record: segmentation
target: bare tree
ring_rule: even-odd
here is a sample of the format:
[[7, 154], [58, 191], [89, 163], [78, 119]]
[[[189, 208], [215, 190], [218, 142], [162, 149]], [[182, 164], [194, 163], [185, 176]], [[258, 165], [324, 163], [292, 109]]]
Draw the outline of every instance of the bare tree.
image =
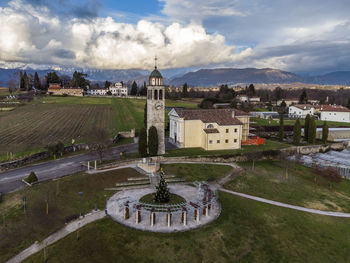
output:
[[110, 137], [110, 133], [105, 129], [101, 128], [94, 128], [96, 129], [92, 129], [89, 133], [89, 147], [92, 151], [96, 151], [98, 153], [99, 157], [100, 163], [102, 162], [103, 153], [105, 149], [109, 147], [112, 143], [112, 141]]
[[11, 94], [16, 91], [17, 87], [17, 84], [15, 80], [11, 78], [8, 82], [9, 83], [7, 83], [10, 94]]

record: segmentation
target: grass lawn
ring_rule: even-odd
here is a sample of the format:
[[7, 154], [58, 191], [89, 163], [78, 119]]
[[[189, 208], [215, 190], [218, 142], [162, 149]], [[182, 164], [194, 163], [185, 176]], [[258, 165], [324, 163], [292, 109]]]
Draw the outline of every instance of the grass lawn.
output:
[[[29, 246], [37, 240], [42, 240], [46, 237], [64, 226], [64, 219], [68, 216], [80, 213], [80, 201], [78, 192], [83, 192], [82, 199], [82, 211], [84, 214], [96, 208], [105, 209], [105, 200], [115, 193], [114, 191], [105, 191], [104, 188], [115, 187], [115, 183], [127, 182], [127, 178], [132, 177], [145, 177], [132, 168], [126, 168], [95, 174], [88, 174], [82, 173], [70, 176], [64, 177], [58, 180], [47, 181], [9, 194], [4, 195], [3, 200], [0, 204], [0, 262], [2, 262]], [[165, 166], [165, 171], [171, 171], [171, 175], [175, 172], [180, 177], [185, 177], [189, 181], [200, 180], [204, 180], [208, 177], [219, 177], [224, 175], [232, 168], [228, 166], [206, 165], [202, 169], [201, 165], [183, 164], [177, 169]], [[26, 197], [27, 203], [27, 209], [25, 214], [23, 210], [22, 201], [23, 197]], [[48, 198], [49, 210], [49, 214], [45, 215], [46, 201]]]
[[223, 165], [201, 164], [164, 164], [160, 167], [162, 167], [166, 175], [175, 175], [180, 178], [185, 178], [187, 182], [202, 181], [206, 181], [209, 179], [219, 179], [225, 176], [232, 170], [232, 166]]
[[229, 150], [215, 150], [207, 151], [201, 148], [181, 148], [172, 150], [167, 152], [164, 156], [172, 157], [181, 156], [201, 156], [212, 155], [210, 156], [217, 155], [215, 156], [224, 155], [231, 155], [241, 153], [243, 154], [249, 152], [263, 151], [268, 150], [279, 149], [288, 147], [292, 146], [289, 144], [283, 143], [271, 140], [266, 140], [266, 141], [265, 145], [253, 146], [244, 146], [243, 145], [241, 149]]
[[[252, 163], [241, 163], [245, 170], [242, 175], [237, 177], [225, 185], [226, 188], [236, 191], [254, 195], [265, 198], [283, 202], [290, 204], [323, 210], [334, 211], [350, 212], [350, 180], [343, 180], [340, 184], [333, 183], [331, 189], [329, 182], [314, 173], [312, 169], [301, 165], [287, 162], [281, 163], [277, 161], [263, 161], [255, 162], [255, 167], [252, 171]], [[286, 175], [286, 167], [289, 166], [287, 176]]]
[[[219, 218], [211, 224], [196, 230], [167, 234], [144, 232], [126, 227], [115, 222], [108, 218], [89, 224], [79, 231], [80, 238], [74, 233], [52, 245], [46, 251], [48, 258], [48, 262], [63, 262], [67, 263], [72, 262], [303, 262], [350, 262], [349, 250], [350, 244], [350, 223], [349, 219], [334, 218], [310, 214], [298, 211], [277, 207], [230, 195], [226, 193], [220, 193], [220, 200], [222, 207], [222, 212]], [[24, 262], [41, 262], [43, 258], [43, 251], [41, 251]]]
[[[65, 217], [75, 214], [79, 214], [80, 210], [80, 201], [78, 192], [83, 192], [82, 199], [82, 212], [87, 213], [95, 208], [104, 209], [106, 198], [115, 193], [112, 191], [105, 191], [104, 188], [109, 187], [114, 187], [116, 183], [126, 182], [128, 177], [142, 177], [143, 175], [130, 168], [96, 174], [79, 174], [62, 178], [58, 180], [45, 182], [37, 184], [31, 187], [27, 187], [19, 191], [5, 195], [0, 205], [0, 263], [29, 246], [35, 241], [44, 239], [45, 237], [63, 227]], [[25, 214], [22, 207], [22, 200], [25, 195], [27, 202], [27, 209]], [[49, 207], [49, 215], [45, 214], [45, 199], [48, 199]]]

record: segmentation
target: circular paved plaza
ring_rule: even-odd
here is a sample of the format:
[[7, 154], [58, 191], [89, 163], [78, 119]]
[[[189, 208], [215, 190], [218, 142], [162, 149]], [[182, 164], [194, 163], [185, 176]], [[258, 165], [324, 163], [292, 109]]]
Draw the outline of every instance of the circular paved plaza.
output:
[[147, 187], [140, 189], [126, 190], [118, 192], [111, 197], [107, 202], [107, 213], [116, 221], [129, 227], [146, 231], [161, 232], [185, 231], [196, 228], [209, 223], [214, 220], [219, 216], [221, 209], [219, 202], [217, 200], [216, 189], [206, 184], [198, 183], [196, 187], [183, 184], [169, 185], [170, 193], [178, 195], [184, 198], [187, 202], [175, 205], [149, 205], [139, 202], [139, 199], [145, 195], [156, 192], [154, 187]]

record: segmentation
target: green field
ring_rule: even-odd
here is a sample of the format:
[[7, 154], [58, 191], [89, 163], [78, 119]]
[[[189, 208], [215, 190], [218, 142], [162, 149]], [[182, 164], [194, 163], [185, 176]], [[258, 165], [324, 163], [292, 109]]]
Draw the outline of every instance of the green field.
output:
[[[96, 208], [104, 209], [106, 200], [108, 198], [116, 192], [114, 191], [106, 191], [103, 189], [114, 187], [116, 183], [127, 182], [127, 178], [145, 176], [128, 167], [127, 169], [112, 170], [107, 172], [95, 174], [88, 174], [82, 173], [62, 178], [58, 180], [53, 180], [40, 183], [6, 195], [0, 205], [0, 262], [2, 262], [29, 246], [37, 240], [42, 240], [46, 237], [64, 226], [64, 219], [68, 216], [80, 213], [80, 201], [78, 192], [83, 192], [82, 201], [82, 212], [84, 214]], [[208, 165], [199, 169], [189, 164], [182, 164], [178, 173], [179, 177], [184, 177], [181, 171], [195, 170], [205, 174], [209, 174], [220, 178], [220, 171], [225, 172], [224, 166]], [[27, 203], [27, 209], [25, 214], [23, 210], [22, 201], [23, 197], [26, 197]], [[45, 215], [46, 199], [48, 200], [49, 208], [49, 214]], [[189, 174], [188, 180], [192, 180], [193, 174]], [[169, 166], [170, 171], [175, 171]], [[227, 171], [232, 167], [228, 167]]]
[[[22, 157], [42, 150], [46, 145], [60, 141], [66, 144], [70, 144], [73, 138], [76, 142], [88, 142], [90, 137], [89, 133], [97, 127], [108, 130], [113, 137], [120, 131], [128, 131], [134, 128], [138, 129], [143, 127], [144, 106], [146, 101], [142, 99], [107, 98], [89, 97], [78, 97], [48, 96], [43, 98], [35, 100], [10, 112], [0, 112], [0, 161], [5, 161], [14, 158]], [[175, 107], [197, 107], [197, 103], [185, 101], [173, 101], [167, 100], [165, 105]]]
[[162, 167], [164, 170], [165, 174], [176, 175], [177, 177], [187, 179], [185, 180], [189, 182], [198, 181], [216, 180], [221, 178], [228, 174], [232, 170], [231, 166], [222, 165], [200, 164], [163, 164]]
[[[350, 244], [350, 220], [316, 215], [273, 206], [233, 196], [220, 192], [220, 200], [222, 207], [222, 212], [219, 218], [209, 225], [196, 230], [167, 234], [153, 233], [136, 230], [123, 226], [107, 218], [90, 224], [79, 231], [79, 240], [75, 232], [46, 249], [49, 262], [166, 262], [307, 262], [350, 262], [349, 250]], [[43, 261], [44, 252], [41, 251], [24, 262], [39, 262]]]
[[244, 146], [243, 145], [241, 149], [231, 150], [215, 150], [207, 151], [201, 148], [181, 148], [172, 150], [165, 154], [164, 156], [172, 157], [181, 156], [205, 156], [212, 155], [210, 156], [229, 155], [238, 154], [238, 153], [242, 154], [250, 152], [254, 152], [270, 150], [285, 148], [290, 146], [289, 144], [283, 143], [276, 141], [270, 140], [266, 140], [266, 141], [265, 145], [253, 146]]
[[297, 164], [286, 161], [282, 163], [275, 161], [260, 161], [254, 163], [254, 170], [252, 170], [252, 162], [240, 164], [246, 168], [242, 175], [227, 183], [224, 187], [232, 190], [249, 194], [290, 204], [303, 206], [316, 209], [333, 211], [350, 212], [350, 180], [344, 180], [340, 183], [335, 183], [331, 184], [312, 170], [313, 169]]

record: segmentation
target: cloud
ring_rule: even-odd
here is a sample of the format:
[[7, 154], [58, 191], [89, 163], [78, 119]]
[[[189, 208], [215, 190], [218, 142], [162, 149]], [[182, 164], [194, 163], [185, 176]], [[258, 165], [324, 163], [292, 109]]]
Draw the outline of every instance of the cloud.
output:
[[14, 0], [9, 3], [9, 7], [0, 9], [0, 23], [5, 26], [0, 27], [0, 35], [4, 37], [0, 38], [0, 60], [5, 61], [28, 62], [42, 64], [52, 63], [73, 65], [81, 67], [91, 67], [109, 69], [120, 69], [135, 68], [150, 69], [153, 65], [153, 59], [156, 54], [159, 59], [159, 66], [163, 68], [188, 67], [226, 62], [241, 58], [246, 52], [236, 53], [234, 46], [225, 44], [225, 36], [218, 34], [208, 34], [201, 24], [191, 23], [184, 25], [175, 22], [166, 26], [160, 23], [141, 20], [136, 24], [119, 23], [110, 17], [96, 17], [88, 19], [75, 18], [71, 20], [63, 19], [59, 16], [52, 13], [46, 5], [33, 6], [20, 0]]

